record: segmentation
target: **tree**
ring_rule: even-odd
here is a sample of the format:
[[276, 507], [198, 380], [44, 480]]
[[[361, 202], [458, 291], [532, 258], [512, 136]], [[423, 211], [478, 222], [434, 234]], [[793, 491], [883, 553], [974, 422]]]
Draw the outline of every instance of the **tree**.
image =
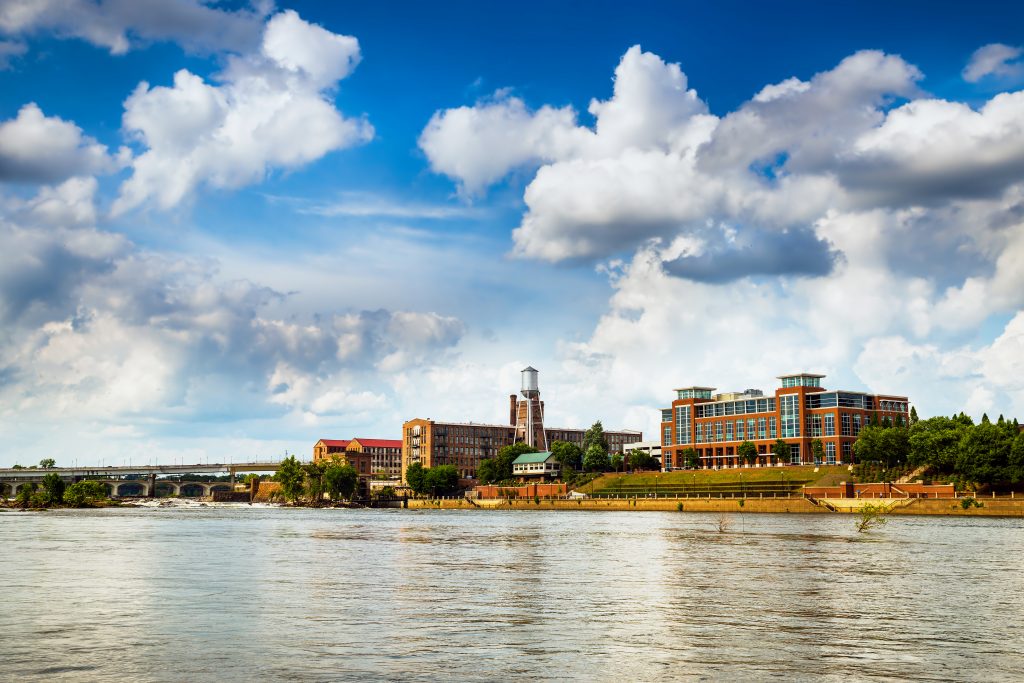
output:
[[495, 459], [482, 459], [479, 464], [476, 471], [477, 479], [481, 484], [486, 485], [500, 481], [500, 473], [498, 465]]
[[324, 489], [331, 501], [337, 500], [339, 497], [348, 499], [352, 497], [357, 487], [358, 481], [358, 474], [353, 466], [347, 463], [343, 463], [338, 459], [334, 459], [325, 469], [323, 476]]
[[858, 461], [863, 462], [886, 462], [884, 430], [886, 429], [879, 426], [869, 425], [863, 428], [858, 436], [857, 440], [853, 445], [853, 451]]
[[625, 461], [621, 453], [617, 453], [612, 455], [609, 459], [611, 471], [618, 472], [622, 471], [623, 467]]
[[63, 497], [65, 504], [75, 507], [82, 507], [94, 501], [105, 498], [107, 493], [105, 486], [99, 482], [95, 481], [80, 481], [72, 484], [66, 487]]
[[750, 441], [744, 441], [737, 447], [737, 454], [741, 460], [748, 464], [753, 464], [756, 462], [758, 454], [756, 445]]
[[686, 448], [678, 453], [679, 456], [684, 466], [691, 469], [697, 469], [700, 465], [700, 458], [695, 448]]
[[908, 436], [908, 462], [913, 466], [929, 465], [943, 472], [953, 472], [958, 454], [959, 443], [963, 435], [972, 426], [966, 425], [955, 417], [951, 418], [939, 416], [916, 422], [910, 429]]
[[916, 407], [912, 406], [910, 411], [910, 415], [909, 417], [910, 421], [910, 425], [912, 426], [918, 423], [919, 419], [918, 414], [916, 410]]
[[406, 470], [406, 482], [416, 495], [423, 494], [425, 483], [425, 476], [426, 468], [423, 468], [422, 464], [418, 462], [413, 462]]
[[303, 495], [303, 485], [304, 473], [302, 467], [294, 455], [282, 460], [279, 468], [274, 476], [274, 480], [279, 483], [282, 496], [289, 502], [294, 502]]
[[1024, 432], [1019, 432], [1012, 442], [1008, 461], [1006, 477], [1007, 481], [1014, 483], [1024, 481]]
[[33, 496], [37, 489], [37, 483], [31, 482], [21, 486], [17, 493], [16, 500], [23, 510], [30, 507]]
[[46, 496], [47, 503], [51, 505], [58, 505], [63, 503], [64, 495], [66, 486], [65, 483], [57, 473], [52, 472], [47, 474], [44, 478], [42, 483]]
[[581, 448], [572, 442], [560, 441], [555, 441], [550, 444], [550, 451], [556, 461], [565, 466], [578, 470], [582, 468], [582, 460], [583, 452]]
[[600, 472], [607, 471], [610, 467], [610, 462], [606, 451], [599, 443], [593, 443], [585, 452], [583, 462], [583, 467], [585, 471], [594, 472]]
[[586, 431], [583, 442], [582, 451], [585, 455], [593, 445], [599, 445], [606, 455], [608, 452], [608, 444], [605, 438], [602, 423], [598, 420]]
[[45, 458], [40, 461], [39, 466], [40, 468], [47, 469], [52, 468], [56, 466], [56, 461], [52, 458]]
[[811, 448], [814, 464], [820, 464], [824, 462], [824, 446], [821, 439], [813, 439], [811, 443]]
[[885, 507], [881, 505], [873, 505], [869, 504], [861, 507], [856, 527], [858, 532], [862, 533], [868, 531], [873, 528], [883, 526], [887, 521], [883, 515], [886, 511]]
[[778, 462], [785, 464], [789, 463], [791, 459], [791, 449], [790, 445], [781, 439], [778, 439], [772, 447], [772, 452]]
[[313, 504], [321, 505], [325, 489], [323, 479], [327, 464], [313, 461], [302, 465], [302, 469], [304, 476], [305, 490]]
[[656, 470], [661, 468], [657, 458], [645, 451], [636, 449], [629, 452], [628, 459], [629, 467], [634, 470]]
[[966, 431], [960, 441], [956, 463], [956, 472], [969, 480], [981, 483], [991, 483], [1004, 480], [1008, 473], [1008, 468], [1013, 447], [1013, 440], [1009, 439], [1006, 430], [984, 419], [982, 423]]
[[425, 488], [430, 491], [432, 495], [439, 495], [443, 496], [455, 494], [458, 490], [459, 475], [457, 468], [453, 465], [442, 465], [425, 469]]

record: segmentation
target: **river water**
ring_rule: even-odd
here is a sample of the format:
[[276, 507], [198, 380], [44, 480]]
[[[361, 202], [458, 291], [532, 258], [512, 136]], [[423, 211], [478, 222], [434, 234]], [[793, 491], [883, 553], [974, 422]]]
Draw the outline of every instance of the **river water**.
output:
[[1024, 529], [1018, 519], [894, 517], [880, 530], [858, 535], [851, 516], [734, 514], [720, 533], [719, 516], [689, 513], [439, 511], [245, 508], [135, 509], [0, 513], [0, 680], [233, 681], [574, 679], [627, 681], [640, 680], [1024, 680]]

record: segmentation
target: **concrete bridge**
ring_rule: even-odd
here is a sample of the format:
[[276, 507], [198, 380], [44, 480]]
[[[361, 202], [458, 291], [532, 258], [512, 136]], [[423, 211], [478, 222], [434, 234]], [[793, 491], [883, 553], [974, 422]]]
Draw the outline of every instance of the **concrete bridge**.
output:
[[[22, 486], [32, 483], [40, 484], [47, 474], [56, 473], [67, 483], [83, 481], [97, 481], [109, 488], [111, 497], [128, 496], [140, 496], [155, 497], [158, 492], [166, 492], [172, 495], [191, 497], [210, 496], [214, 490], [231, 490], [239, 472], [276, 472], [280, 465], [279, 461], [264, 462], [195, 464], [191, 465], [162, 465], [87, 467], [58, 467], [43, 469], [17, 468], [0, 468], [0, 497], [13, 498]], [[171, 480], [159, 477], [190, 475], [188, 474], [229, 474], [229, 481], [205, 481]]]

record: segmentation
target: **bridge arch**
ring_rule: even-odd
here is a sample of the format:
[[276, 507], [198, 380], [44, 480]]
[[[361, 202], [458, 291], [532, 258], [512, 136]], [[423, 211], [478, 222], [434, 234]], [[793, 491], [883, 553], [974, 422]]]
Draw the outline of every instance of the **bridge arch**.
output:
[[182, 482], [179, 487], [179, 495], [182, 497], [203, 497], [208, 495], [208, 486], [197, 482]]

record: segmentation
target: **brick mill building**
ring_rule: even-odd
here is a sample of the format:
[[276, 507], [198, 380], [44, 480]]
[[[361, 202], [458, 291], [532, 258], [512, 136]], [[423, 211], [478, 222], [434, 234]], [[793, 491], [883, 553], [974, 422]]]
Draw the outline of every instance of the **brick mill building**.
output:
[[372, 475], [382, 474], [387, 478], [401, 478], [402, 439], [375, 439], [358, 437], [350, 440], [321, 439], [313, 446], [313, 462], [330, 459], [335, 455], [347, 459], [361, 474]]
[[815, 462], [811, 445], [814, 440], [821, 439], [824, 449], [823, 464], [853, 463], [852, 447], [862, 428], [876, 420], [909, 424], [909, 405], [907, 396], [880, 395], [849, 391], [827, 390], [821, 386], [822, 374], [802, 373], [780, 376], [781, 385], [770, 397], [757, 390], [712, 395], [714, 388], [695, 386], [675, 390], [677, 395], [670, 408], [662, 410], [662, 437], [663, 469], [668, 470], [685, 468], [683, 452], [691, 448], [696, 450], [701, 468], [734, 467], [742, 464], [736, 450], [743, 441], [752, 441], [757, 449], [756, 467], [771, 463], [773, 446], [778, 438], [790, 445], [792, 464], [810, 464]]
[[[441, 422], [418, 418], [403, 423], [402, 456], [403, 481], [405, 470], [415, 461], [427, 468], [442, 465], [454, 465], [462, 478], [473, 479], [481, 460], [495, 457], [500, 448], [518, 442], [526, 442], [544, 452], [554, 441], [566, 441], [582, 447], [586, 430], [545, 426], [543, 421], [544, 403], [540, 398], [537, 369], [528, 367], [522, 371], [522, 396], [510, 395], [509, 424], [484, 424], [469, 422]], [[624, 444], [640, 441], [643, 433], [634, 430], [604, 431], [609, 453], [622, 453]]]

